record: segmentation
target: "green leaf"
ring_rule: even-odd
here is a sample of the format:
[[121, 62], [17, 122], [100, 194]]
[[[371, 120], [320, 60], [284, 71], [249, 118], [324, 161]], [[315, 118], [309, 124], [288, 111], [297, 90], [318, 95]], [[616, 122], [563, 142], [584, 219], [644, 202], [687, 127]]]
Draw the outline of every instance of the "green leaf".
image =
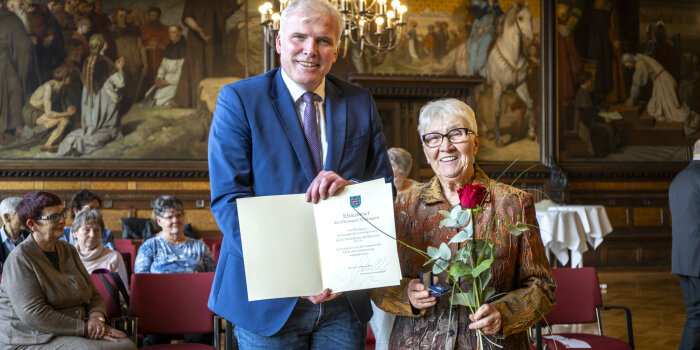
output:
[[473, 296], [471, 292], [467, 292], [463, 293], [457, 293], [452, 295], [451, 304], [454, 305], [461, 305], [469, 307], [469, 306], [476, 307], [475, 302]]
[[450, 217], [451, 215], [452, 214], [448, 211], [444, 210], [440, 210], [439, 213], [445, 217]]
[[440, 256], [440, 254], [439, 249], [428, 245], [426, 253], [430, 256], [432, 260], [435, 260], [439, 258]]
[[491, 279], [492, 276], [491, 271], [490, 269], [487, 269], [479, 275], [481, 280], [482, 285], [487, 285]]
[[455, 244], [460, 243], [465, 241], [470, 238], [469, 237], [467, 233], [463, 230], [460, 230], [456, 235], [452, 237], [452, 239], [447, 243], [451, 244]]
[[450, 275], [451, 275], [456, 279], [460, 277], [468, 276], [472, 276], [471, 275], [472, 268], [468, 265], [463, 262], [459, 261], [455, 263], [451, 267], [450, 271]]
[[446, 270], [449, 265], [449, 263], [447, 261], [443, 260], [436, 260], [433, 266], [432, 270], [433, 274], [439, 274]]
[[472, 210], [466, 209], [468, 210], [463, 210], [459, 215], [457, 220], [460, 226], [465, 226], [471, 217], [472, 215]]
[[452, 253], [448, 245], [444, 242], [442, 242], [439, 249], [440, 255], [439, 254], [440, 259], [447, 261], [451, 258], [452, 254]]
[[489, 243], [487, 246], [487, 253], [484, 254], [487, 258], [480, 262], [477, 267], [472, 270], [472, 276], [476, 278], [477, 277], [484, 271], [490, 268], [491, 265], [494, 259], [494, 254], [493, 256], [492, 251], [493, 243]]
[[482, 299], [485, 303], [486, 302], [495, 294], [495, 288], [490, 286], [485, 287], [482, 294]]
[[469, 255], [471, 250], [471, 242], [467, 242], [465, 247], [464, 247], [457, 251], [455, 255], [455, 259], [462, 262], [467, 262], [471, 259]]
[[462, 211], [462, 209], [460, 205], [455, 205], [451, 211], [450, 216], [452, 218], [456, 220], [458, 219]]
[[468, 239], [473, 239], [474, 232], [474, 228], [473, 225], [469, 224], [469, 225], [464, 226], [462, 230], [467, 235]]
[[442, 227], [459, 227], [459, 226], [456, 220], [452, 219], [451, 217], [447, 217], [441, 221], [439, 226]]

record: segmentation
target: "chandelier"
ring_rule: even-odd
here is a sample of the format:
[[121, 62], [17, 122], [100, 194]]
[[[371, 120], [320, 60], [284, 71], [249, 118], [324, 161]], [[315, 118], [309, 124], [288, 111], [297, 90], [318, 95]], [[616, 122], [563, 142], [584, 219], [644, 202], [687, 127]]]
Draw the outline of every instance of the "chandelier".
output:
[[[340, 44], [343, 50], [343, 57], [347, 57], [348, 49], [354, 45], [359, 51], [359, 55], [363, 55], [366, 47], [374, 55], [384, 53], [395, 48], [401, 37], [402, 27], [406, 25], [407, 7], [398, 0], [392, 0], [388, 9], [387, 0], [328, 0], [341, 14], [343, 25]], [[279, 12], [273, 11], [273, 4], [267, 1], [258, 8], [261, 18], [260, 24], [263, 28], [263, 72], [274, 68], [275, 46], [275, 38], [279, 30], [281, 14], [291, 0], [279, 0]]]

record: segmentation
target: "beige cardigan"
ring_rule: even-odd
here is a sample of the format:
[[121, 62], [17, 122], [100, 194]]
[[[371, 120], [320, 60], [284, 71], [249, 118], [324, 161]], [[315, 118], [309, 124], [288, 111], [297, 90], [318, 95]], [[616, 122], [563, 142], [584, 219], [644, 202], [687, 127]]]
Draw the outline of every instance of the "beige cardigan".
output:
[[0, 289], [0, 343], [16, 345], [42, 344], [48, 342], [56, 335], [84, 337], [85, 320], [90, 313], [98, 311], [105, 314], [105, 302], [94, 286], [90, 277], [83, 265], [75, 248], [65, 241], [57, 241], [56, 248], [58, 255], [60, 271], [56, 270], [31, 235], [11, 252], [5, 264]]

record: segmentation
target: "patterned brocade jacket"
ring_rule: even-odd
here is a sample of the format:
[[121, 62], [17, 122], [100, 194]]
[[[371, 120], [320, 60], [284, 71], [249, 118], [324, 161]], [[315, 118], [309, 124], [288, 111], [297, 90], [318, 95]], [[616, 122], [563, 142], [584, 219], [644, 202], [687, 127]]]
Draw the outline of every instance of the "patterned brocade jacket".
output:
[[[483, 203], [483, 211], [476, 213], [475, 230], [478, 239], [488, 234], [491, 241], [500, 242], [496, 230], [500, 230], [506, 244], [496, 243], [495, 259], [491, 267], [492, 277], [488, 284], [496, 289], [496, 296], [486, 302], [492, 303], [501, 314], [502, 331], [498, 336], [488, 338], [508, 349], [528, 349], [526, 330], [540, 319], [553, 307], [556, 284], [550, 270], [537, 225], [532, 196], [523, 191], [489, 179], [476, 164], [473, 183], [485, 186], [490, 191]], [[372, 300], [383, 310], [397, 315], [390, 341], [390, 349], [476, 349], [476, 332], [468, 329], [469, 311], [465, 306], [455, 306], [451, 315], [450, 328], [448, 333], [449, 303], [449, 293], [438, 299], [438, 304], [425, 310], [412, 309], [406, 290], [409, 281], [418, 277], [421, 272], [429, 271], [432, 265], [423, 266], [426, 259], [399, 243], [398, 248], [403, 277], [400, 286], [377, 289], [372, 292]], [[408, 191], [399, 195], [394, 203], [397, 226], [397, 239], [424, 251], [430, 246], [438, 247], [442, 242], [448, 242], [459, 230], [438, 226], [442, 219], [439, 210], [450, 210], [451, 206], [445, 198], [438, 178], [434, 177], [429, 182], [415, 186]], [[532, 228], [519, 236], [512, 236], [505, 228], [506, 215], [513, 223], [518, 216]], [[439, 277], [439, 283], [445, 286], [451, 286], [446, 280], [447, 275], [444, 271]], [[471, 291], [471, 283], [460, 283], [464, 291]], [[454, 254], [458, 248], [454, 243], [449, 246]], [[494, 347], [484, 341], [487, 349]]]

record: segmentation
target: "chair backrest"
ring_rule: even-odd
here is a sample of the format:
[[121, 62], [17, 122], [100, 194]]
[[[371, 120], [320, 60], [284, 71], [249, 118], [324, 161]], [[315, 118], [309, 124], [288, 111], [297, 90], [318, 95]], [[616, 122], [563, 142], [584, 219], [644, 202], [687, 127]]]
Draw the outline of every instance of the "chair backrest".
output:
[[597, 322], [596, 311], [596, 307], [602, 306], [602, 300], [597, 273], [594, 267], [585, 267], [581, 268], [555, 268], [551, 270], [557, 282], [557, 288], [555, 292], [556, 300], [556, 304], [552, 310], [545, 316], [546, 320], [549, 325], [560, 324], [567, 324], [590, 323]]
[[127, 269], [127, 273], [130, 278], [132, 272], [133, 272], [137, 250], [136, 251], [136, 247], [131, 239], [115, 239], [114, 242], [115, 249], [122, 254]]
[[214, 243], [211, 248], [213, 257], [216, 263], [217, 262], [218, 264], [218, 259], [220, 254], [221, 248], [221, 243]]
[[117, 318], [121, 316], [119, 309], [118, 304], [114, 299], [108, 289], [100, 275], [104, 275], [109, 283], [113, 286], [114, 290], [118, 290], [116, 284], [108, 273], [93, 273], [89, 276], [91, 276], [92, 281], [98, 291], [105, 301], [107, 314], [107, 318], [112, 319]]
[[121, 218], [122, 228], [122, 239], [145, 239], [153, 236], [153, 232], [150, 218]]
[[222, 242], [222, 238], [212, 238], [207, 237], [203, 238], [200, 238], [200, 242], [201, 241], [207, 245], [213, 253], [213, 246], [218, 243], [219, 245], [220, 246]]
[[129, 311], [130, 316], [138, 317], [138, 332], [145, 334], [172, 334], [195, 333], [209, 333], [214, 331], [213, 312], [207, 308], [210, 291], [214, 276], [214, 271], [204, 273], [162, 274], [133, 274], [131, 281], [131, 293]]

